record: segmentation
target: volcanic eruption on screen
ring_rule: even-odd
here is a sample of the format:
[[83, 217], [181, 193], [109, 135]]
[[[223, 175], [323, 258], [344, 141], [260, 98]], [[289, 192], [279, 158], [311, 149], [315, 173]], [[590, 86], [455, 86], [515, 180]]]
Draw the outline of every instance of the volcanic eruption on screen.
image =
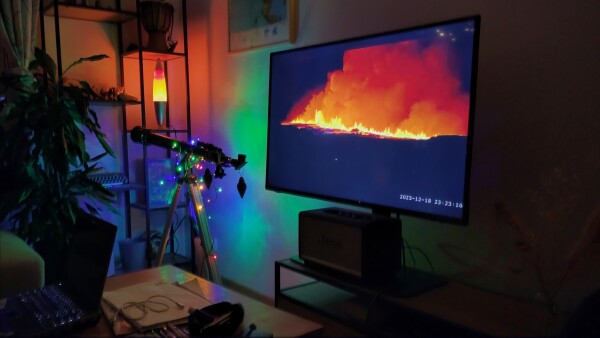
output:
[[414, 29], [273, 53], [271, 57], [267, 167], [267, 188], [275, 190], [354, 204], [398, 210], [419, 215], [445, 218], [460, 222], [465, 220], [464, 209], [467, 191], [470, 141], [474, 95], [478, 19], [468, 18]]
[[444, 44], [437, 44], [421, 49], [418, 42], [413, 40], [378, 46], [358, 48], [346, 51], [343, 57], [343, 68], [329, 73], [327, 82], [323, 88], [311, 94], [309, 100], [303, 99], [298, 101], [282, 124], [316, 128], [333, 133], [355, 133], [367, 136], [414, 139], [426, 139], [441, 135], [455, 135], [466, 136], [468, 130], [469, 94], [461, 90], [460, 81], [449, 66], [448, 51]]

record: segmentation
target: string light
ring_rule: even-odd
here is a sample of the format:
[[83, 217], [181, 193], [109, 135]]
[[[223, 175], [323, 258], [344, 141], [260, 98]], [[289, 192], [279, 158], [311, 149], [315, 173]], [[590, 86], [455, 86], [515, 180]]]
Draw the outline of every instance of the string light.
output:
[[[194, 170], [204, 170], [203, 176], [197, 173], [195, 183], [203, 183], [197, 185], [197, 188], [200, 193], [210, 189], [214, 177], [219, 178], [216, 173], [212, 173], [208, 167], [204, 165], [205, 161], [204, 157], [198, 156], [194, 154], [187, 155], [186, 153], [178, 151], [180, 145], [178, 141], [173, 141], [171, 145], [172, 149], [176, 150], [174, 159], [176, 165], [175, 167], [176, 175], [170, 175], [159, 180], [159, 185], [163, 186], [169, 183], [174, 184], [183, 171]], [[242, 177], [240, 178], [240, 182], [238, 182], [237, 189], [241, 196], [243, 197], [246, 187]], [[201, 139], [191, 139], [190, 143], [195, 146]], [[216, 187], [216, 193], [223, 193], [223, 187]], [[206, 198], [206, 203], [212, 203], [213, 199]], [[198, 211], [203, 210], [202, 206], [197, 206]], [[222, 168], [215, 168], [216, 171], [224, 169]], [[207, 219], [212, 219], [209, 215]]]

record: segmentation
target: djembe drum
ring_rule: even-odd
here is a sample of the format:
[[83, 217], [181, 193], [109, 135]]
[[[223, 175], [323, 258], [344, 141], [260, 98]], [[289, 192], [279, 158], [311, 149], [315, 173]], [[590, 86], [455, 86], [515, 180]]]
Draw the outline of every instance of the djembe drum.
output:
[[167, 2], [159, 1], [144, 1], [140, 3], [141, 7], [141, 14], [142, 24], [149, 36], [148, 40], [147, 49], [153, 51], [165, 52], [168, 51], [167, 40], [167, 36], [166, 34], [171, 32], [173, 25], [173, 21], [174, 9], [173, 5]]

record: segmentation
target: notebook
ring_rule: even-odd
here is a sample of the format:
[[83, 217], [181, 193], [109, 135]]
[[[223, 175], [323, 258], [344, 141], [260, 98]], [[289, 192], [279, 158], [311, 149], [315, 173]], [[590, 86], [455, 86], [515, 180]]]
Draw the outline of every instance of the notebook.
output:
[[0, 336], [25, 336], [58, 335], [64, 334], [74, 329], [95, 324], [101, 316], [100, 303], [111, 257], [116, 234], [116, 226], [84, 212], [80, 212], [77, 218], [71, 244], [68, 250], [63, 281], [59, 283], [28, 291], [5, 299], [0, 306]]
[[[113, 320], [119, 320], [124, 318], [131, 327], [139, 332], [146, 332], [150, 330], [163, 327], [168, 323], [176, 325], [178, 324], [187, 323], [190, 308], [200, 309], [212, 304], [206, 298], [189, 290], [187, 286], [197, 281], [193, 280], [181, 284], [158, 281], [142, 283], [111, 291], [104, 292], [103, 297], [103, 308], [109, 322], [113, 324]], [[146, 304], [147, 308], [143, 311], [137, 306], [126, 306], [135, 303], [141, 304], [146, 300], [152, 300]], [[121, 328], [122, 324], [118, 322], [118, 326], [112, 325], [116, 335], [125, 332]], [[116, 311], [119, 311], [119, 317], [114, 316]]]

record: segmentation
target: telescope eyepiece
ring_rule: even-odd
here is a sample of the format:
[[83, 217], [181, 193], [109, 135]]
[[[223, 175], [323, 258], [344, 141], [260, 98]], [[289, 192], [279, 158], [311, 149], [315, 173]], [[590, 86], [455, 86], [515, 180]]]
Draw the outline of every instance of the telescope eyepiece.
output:
[[144, 131], [145, 129], [140, 126], [137, 126], [133, 128], [130, 135], [132, 141], [136, 142], [137, 143], [146, 143], [143, 141], [143, 137]]

